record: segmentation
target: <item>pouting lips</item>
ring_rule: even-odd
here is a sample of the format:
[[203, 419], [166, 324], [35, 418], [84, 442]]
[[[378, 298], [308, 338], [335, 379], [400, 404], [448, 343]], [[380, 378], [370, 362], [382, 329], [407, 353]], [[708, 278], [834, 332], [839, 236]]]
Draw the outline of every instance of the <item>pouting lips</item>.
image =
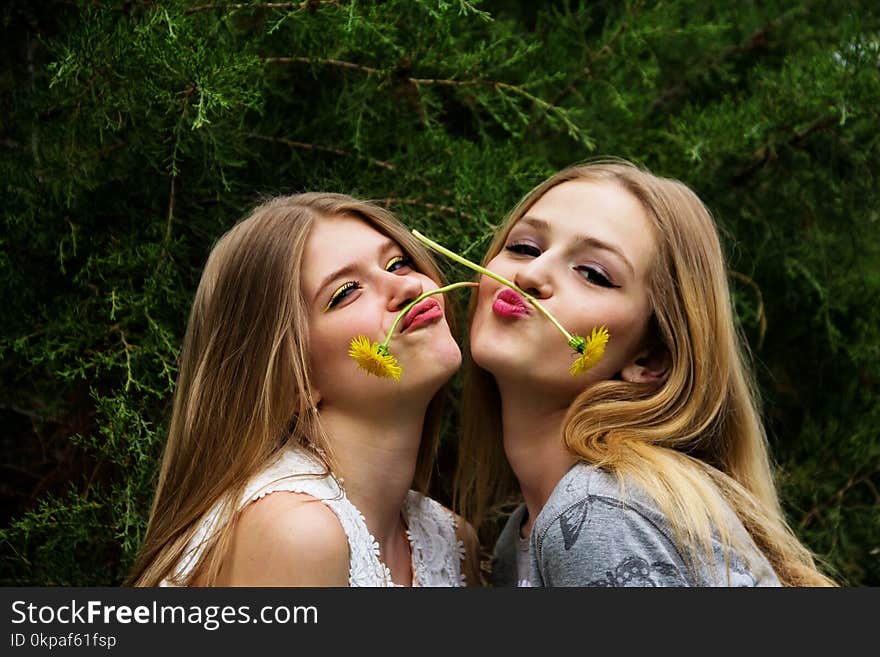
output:
[[527, 316], [530, 312], [524, 298], [516, 292], [507, 287], [498, 294], [493, 304], [492, 309], [498, 316], [514, 318]]
[[419, 303], [408, 311], [402, 322], [401, 332], [405, 332], [409, 328], [414, 325], [419, 325], [427, 321], [439, 318], [443, 313], [442, 309], [439, 303], [436, 299], [428, 298]]

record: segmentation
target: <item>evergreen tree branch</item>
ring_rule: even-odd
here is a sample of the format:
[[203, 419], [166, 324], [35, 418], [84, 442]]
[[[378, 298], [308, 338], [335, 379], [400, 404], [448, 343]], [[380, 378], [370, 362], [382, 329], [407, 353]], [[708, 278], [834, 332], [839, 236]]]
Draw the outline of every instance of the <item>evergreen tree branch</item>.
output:
[[[27, 57], [28, 69], [32, 93], [36, 88], [36, 70], [34, 58], [34, 43], [31, 38], [31, 33], [27, 34]], [[33, 122], [31, 134], [31, 148], [33, 160], [36, 166], [40, 167], [40, 149], [38, 127], [39, 123]]]
[[[488, 87], [498, 91], [506, 91], [530, 101], [541, 109], [556, 116], [565, 126], [569, 135], [580, 140], [588, 148], [594, 147], [594, 142], [582, 132], [581, 128], [575, 124], [568, 115], [565, 110], [527, 91], [523, 87], [499, 81], [480, 78], [468, 80], [459, 80], [439, 78], [416, 78], [407, 76], [400, 79], [413, 85], [417, 88], [424, 86], [467, 87], [477, 86]], [[263, 60], [269, 63], [305, 63], [332, 66], [362, 72], [368, 75], [383, 74], [390, 76], [391, 72], [347, 61], [334, 59], [317, 59], [305, 57], [270, 57]]]
[[268, 57], [263, 60], [268, 63], [283, 63], [281, 64], [295, 63], [314, 64], [338, 67], [360, 71], [369, 75], [382, 73], [382, 70], [358, 64], [352, 62], [334, 59], [319, 59], [304, 57]]
[[[43, 478], [41, 476], [26, 469], [9, 464], [4, 463], [0, 465], [0, 466], [9, 471], [14, 473], [23, 475], [35, 480], [40, 480]], [[16, 493], [23, 497], [27, 496], [23, 493]], [[1, 407], [5, 409], [8, 407]]]
[[184, 109], [180, 116], [174, 131], [175, 135], [175, 143], [171, 158], [171, 179], [169, 195], [168, 210], [166, 221], [165, 231], [158, 259], [153, 274], [154, 279], [160, 271], [167, 256], [172, 234], [172, 230], [174, 219], [174, 209], [176, 193], [176, 180], [178, 173], [177, 162], [177, 158], [181, 142], [181, 138], [180, 133], [186, 116], [186, 112], [191, 94], [187, 91], [183, 92], [179, 92], [184, 94]]
[[[780, 144], [773, 144], [768, 141], [752, 154], [752, 163], [741, 169], [733, 177], [733, 182], [738, 185], [742, 184], [759, 170], [772, 161], [776, 159], [776, 149]], [[809, 137], [818, 132], [824, 131], [837, 123], [840, 118], [835, 114], [831, 114], [817, 120], [803, 130], [792, 133], [788, 139], [784, 141], [781, 145], [797, 148], [802, 147]]]
[[859, 485], [864, 485], [870, 490], [873, 495], [876, 505], [880, 505], [880, 492], [872, 480], [873, 477], [880, 475], [880, 468], [857, 477], [854, 475], [828, 499], [820, 503], [816, 503], [802, 519], [800, 523], [800, 529], [802, 530], [806, 528], [815, 520], [819, 518], [824, 510], [836, 504], [841, 505], [844, 497], [851, 489]]
[[[335, 147], [296, 141], [280, 137], [273, 137], [251, 133], [244, 133], [251, 138], [282, 144], [292, 148], [317, 152], [324, 152], [343, 157], [351, 157], [365, 161], [376, 167], [389, 171], [396, 171], [395, 166], [390, 162], [372, 158], [350, 151]], [[395, 202], [407, 205], [413, 205], [443, 213], [463, 217], [473, 222], [480, 223], [493, 228], [488, 222], [475, 216], [450, 206], [433, 204], [416, 199], [407, 199], [396, 197], [388, 197], [382, 201], [387, 205]], [[421, 177], [415, 177], [416, 180], [442, 193], [452, 200], [456, 200], [454, 195], [451, 191], [439, 188], [430, 181]]]
[[163, 245], [166, 249], [170, 241], [174, 217], [174, 210], [176, 191], [176, 175], [173, 175], [171, 180], [168, 209], [165, 234], [163, 240]]
[[750, 286], [754, 291], [757, 298], [757, 304], [756, 314], [759, 327], [759, 333], [757, 349], [761, 349], [767, 328], [767, 322], [764, 307], [763, 296], [760, 288], [756, 282], [751, 278], [740, 272], [734, 270], [730, 270], [730, 275], [734, 278], [743, 282]]
[[363, 160], [376, 167], [391, 171], [395, 170], [394, 165], [389, 162], [368, 157], [355, 152], [346, 150], [336, 147], [296, 141], [281, 137], [276, 137], [257, 134], [248, 131], [245, 135], [252, 138], [282, 144], [292, 148], [311, 151], [328, 153], [343, 157], [351, 157]]
[[[246, 136], [260, 140], [283, 144], [291, 148], [310, 151], [327, 153], [342, 157], [355, 158], [366, 162], [376, 167], [393, 172], [397, 170], [393, 163], [368, 157], [359, 153], [332, 146], [296, 141], [281, 137], [274, 137], [248, 132]], [[453, 192], [436, 186], [432, 181], [420, 176], [413, 176], [414, 180], [441, 193], [452, 201], [457, 200]], [[459, 215], [467, 217], [477, 221], [477, 219], [459, 211]]]
[[47, 416], [37, 411], [32, 410], [13, 405], [0, 404], [0, 410], [10, 411], [32, 420], [44, 423], [50, 422], [59, 424], [63, 421], [60, 418]]
[[134, 381], [131, 368], [131, 352], [135, 349], [127, 340], [124, 332], [118, 323], [110, 327], [110, 330], [118, 334], [125, 350], [127, 378], [124, 387], [125, 391], [127, 392]]
[[760, 51], [768, 51], [768, 34], [778, 29], [785, 23], [806, 12], [809, 3], [804, 3], [769, 21], [762, 27], [756, 28], [748, 39], [741, 43], [729, 45], [721, 50], [716, 57], [704, 59], [699, 65], [686, 69], [689, 75], [663, 91], [660, 96], [653, 101], [650, 111], [652, 113], [662, 108], [673, 100], [687, 93], [694, 80], [703, 76], [714, 69], [732, 55], [753, 54]]
[[[613, 47], [619, 40], [629, 27], [629, 20], [623, 20], [620, 24], [615, 32], [609, 40], [594, 52], [590, 56], [588, 63], [583, 67], [579, 73], [551, 102], [553, 105], [557, 105], [576, 89], [577, 83], [582, 77], [588, 79], [592, 78], [593, 68], [596, 62], [613, 53]], [[641, 2], [637, 7], [640, 8]]]
[[174, 219], [174, 210], [176, 191], [176, 171], [172, 173], [170, 187], [168, 207], [165, 230], [158, 262], [154, 271], [154, 277], [159, 271], [165, 259], [170, 244]]
[[304, 0], [300, 2], [275, 2], [255, 4], [251, 3], [213, 3], [191, 7], [185, 10], [184, 14], [189, 15], [197, 12], [218, 9], [294, 9], [298, 11], [309, 9], [313, 11], [317, 10], [320, 5], [328, 5], [343, 8], [342, 3], [331, 0]]
[[652, 113], [662, 109], [670, 103], [686, 94], [695, 80], [711, 71], [732, 55], [753, 52], [767, 49], [768, 44], [766, 36], [769, 27], [756, 29], [749, 39], [744, 43], [730, 45], [722, 49], [715, 58], [705, 61], [699, 66], [688, 69], [689, 76], [666, 88], [651, 104], [650, 111]]
[[391, 196], [380, 200], [387, 207], [396, 204], [408, 205], [425, 208], [434, 212], [465, 218], [472, 222], [486, 224], [487, 222], [463, 211], [450, 206], [440, 205], [424, 201], [419, 198], [406, 198]]

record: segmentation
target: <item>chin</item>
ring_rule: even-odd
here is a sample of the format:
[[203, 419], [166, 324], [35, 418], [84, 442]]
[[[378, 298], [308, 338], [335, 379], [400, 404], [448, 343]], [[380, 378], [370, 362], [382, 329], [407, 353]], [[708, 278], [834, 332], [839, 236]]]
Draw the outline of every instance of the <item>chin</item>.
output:
[[533, 360], [523, 354], [522, 345], [509, 344], [511, 340], [507, 340], [497, 333], [487, 335], [485, 329], [476, 334], [472, 333], [470, 343], [470, 355], [475, 364], [494, 375], [505, 373], [527, 373]]
[[471, 356], [474, 363], [497, 379], [511, 379], [521, 381], [525, 381], [533, 378], [534, 370], [527, 363], [510, 359], [506, 354], [490, 353], [472, 352]]
[[477, 340], [471, 342], [471, 360], [478, 366], [493, 376], [498, 384], [508, 383], [520, 388], [531, 388], [537, 393], [555, 397], [574, 388], [580, 388], [583, 381], [573, 384], [573, 380], [568, 371], [568, 364], [554, 355], [553, 358], [525, 354], [522, 349], [517, 350], [496, 340], [481, 341]]
[[534, 369], [525, 362], [510, 358], [508, 354], [496, 351], [484, 352], [478, 350], [476, 353], [472, 352], [471, 357], [475, 364], [493, 376], [497, 381], [505, 379], [520, 382], [526, 382], [534, 377]]
[[462, 361], [461, 349], [448, 333], [444, 338], [432, 340], [430, 344], [425, 346], [405, 361], [401, 360], [403, 371], [400, 383], [407, 386], [411, 385], [420, 388], [427, 386], [435, 391], [448, 381], [459, 369]]
[[435, 371], [439, 376], [444, 377], [444, 382], [453, 376], [460, 367], [462, 362], [462, 355], [460, 349], [457, 344], [450, 336], [448, 342], [442, 345], [439, 345], [431, 352], [428, 364], [426, 366], [426, 370]]

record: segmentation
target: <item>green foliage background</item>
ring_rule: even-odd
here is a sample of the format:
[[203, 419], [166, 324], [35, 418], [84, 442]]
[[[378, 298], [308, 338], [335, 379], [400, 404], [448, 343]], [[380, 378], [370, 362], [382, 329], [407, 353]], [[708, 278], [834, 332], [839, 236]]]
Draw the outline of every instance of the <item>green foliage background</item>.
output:
[[[850, 585], [880, 585], [880, 195], [876, 173], [880, 164], [880, 6], [875, 2], [562, 1], [537, 3], [406, 0], [245, 3], [130, 0], [10, 1], [3, 6], [0, 81], [0, 277], [3, 305], [0, 321], [2, 451], [0, 584], [113, 585], [122, 581], [143, 535], [176, 372], [176, 359], [189, 306], [204, 260], [214, 240], [264, 194], [314, 190], [341, 191], [386, 202], [407, 223], [478, 259], [494, 227], [525, 191], [557, 168], [592, 155], [620, 155], [690, 184], [706, 202], [722, 227], [731, 258], [736, 304], [756, 358], [785, 508], [798, 536], [827, 560], [839, 580]], [[445, 437], [436, 494], [448, 501], [455, 407]]]

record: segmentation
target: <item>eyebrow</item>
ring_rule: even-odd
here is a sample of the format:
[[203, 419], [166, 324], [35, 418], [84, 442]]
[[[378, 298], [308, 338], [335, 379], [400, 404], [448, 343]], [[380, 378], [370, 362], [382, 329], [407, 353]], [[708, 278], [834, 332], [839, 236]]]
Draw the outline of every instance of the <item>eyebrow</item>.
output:
[[[624, 255], [621, 250], [609, 243], [603, 241], [591, 236], [581, 234], [574, 236], [576, 240], [596, 249], [607, 251], [617, 256], [627, 267], [634, 276], [635, 274], [634, 269], [629, 261]], [[520, 223], [524, 223], [529, 225], [538, 230], [550, 232], [550, 224], [545, 220], [531, 216], [527, 216], [520, 219]]]
[[[350, 263], [334, 271], [322, 280], [318, 286], [314, 295], [313, 301], [316, 301], [324, 288], [337, 279], [350, 275], [358, 269], [358, 263]], [[377, 252], [379, 256], [396, 248], [400, 248], [398, 244], [390, 238], [385, 240], [379, 248]]]

